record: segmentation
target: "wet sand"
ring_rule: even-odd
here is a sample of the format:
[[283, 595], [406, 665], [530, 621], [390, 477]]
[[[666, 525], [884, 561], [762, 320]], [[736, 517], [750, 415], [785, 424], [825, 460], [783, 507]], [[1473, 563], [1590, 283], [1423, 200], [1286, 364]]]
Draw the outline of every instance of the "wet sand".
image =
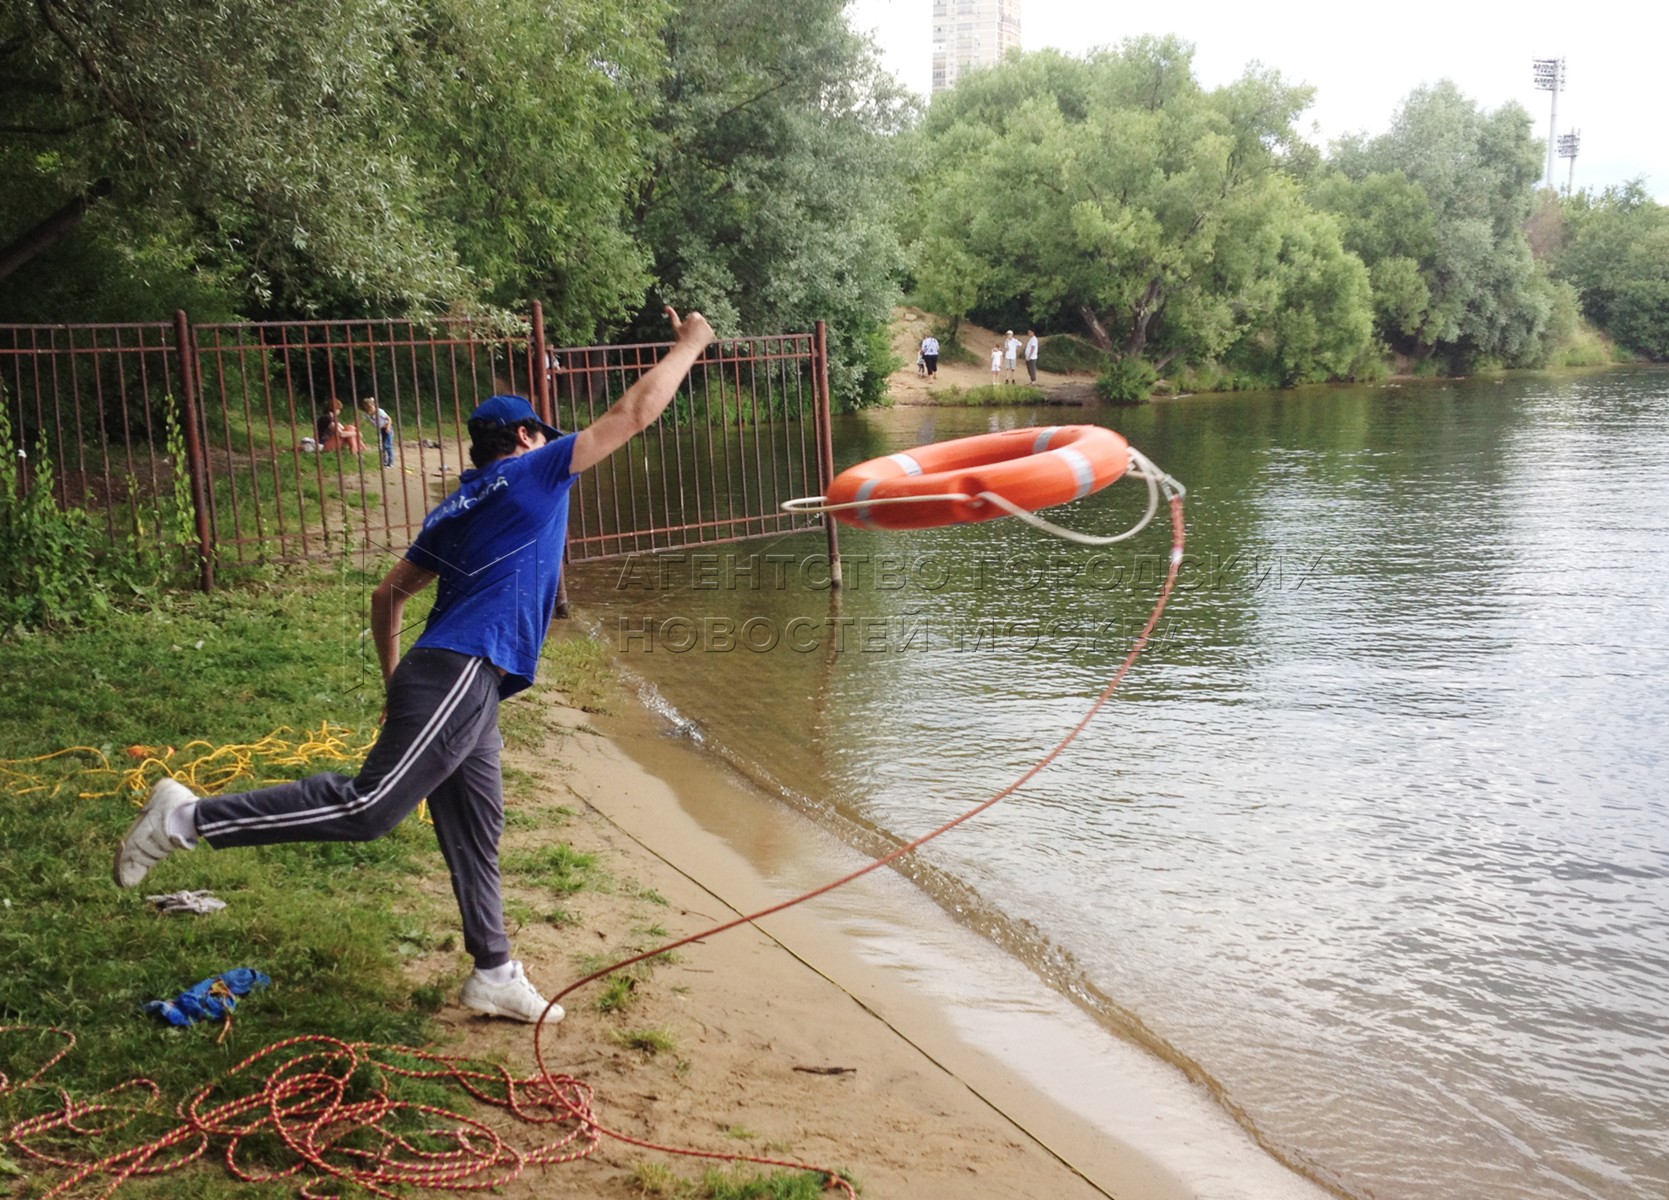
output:
[[[818, 900], [690, 946], [637, 982], [626, 1012], [597, 1012], [598, 982], [568, 997], [569, 1016], [545, 1042], [546, 1062], [597, 1087], [596, 1116], [603, 1125], [658, 1143], [800, 1161], [850, 1170], [868, 1196], [1313, 1200], [1325, 1192], [1279, 1165], [1182, 1074], [1117, 1039], [892, 872], [882, 871]], [[531, 976], [551, 995], [605, 962], [770, 906], [859, 866], [865, 860], [812, 823], [768, 798], [639, 704], [624, 697], [606, 717], [562, 707], [559, 696], [534, 692], [549, 733], [545, 746], [506, 760], [532, 776], [505, 847], [561, 840], [596, 854], [615, 884], [563, 899], [574, 923], [526, 919], [512, 933]], [[506, 1195], [642, 1196], [642, 1163], [694, 1178], [710, 1165], [607, 1140], [585, 1161], [531, 1173]], [[531, 1039], [526, 1028], [475, 1019], [452, 1007], [440, 1016], [472, 1048], [531, 1065]], [[652, 1055], [620, 1045], [622, 1030], [663, 1031], [674, 1048]], [[549, 897], [510, 888], [512, 909], [530, 914], [550, 908]]]

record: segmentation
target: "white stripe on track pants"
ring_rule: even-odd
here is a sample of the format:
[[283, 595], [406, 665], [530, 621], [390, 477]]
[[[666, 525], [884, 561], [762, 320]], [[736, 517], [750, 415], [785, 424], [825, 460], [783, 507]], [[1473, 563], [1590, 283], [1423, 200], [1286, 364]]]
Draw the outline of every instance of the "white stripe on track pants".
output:
[[504, 928], [498, 849], [504, 823], [498, 708], [499, 675], [485, 659], [443, 650], [418, 648], [403, 656], [389, 684], [387, 720], [357, 777], [327, 773], [250, 792], [203, 799], [195, 810], [198, 834], [215, 849], [296, 842], [369, 841], [387, 835], [427, 797], [440, 849], [447, 862], [464, 929], [466, 948], [481, 968], [509, 962], [510, 944]]

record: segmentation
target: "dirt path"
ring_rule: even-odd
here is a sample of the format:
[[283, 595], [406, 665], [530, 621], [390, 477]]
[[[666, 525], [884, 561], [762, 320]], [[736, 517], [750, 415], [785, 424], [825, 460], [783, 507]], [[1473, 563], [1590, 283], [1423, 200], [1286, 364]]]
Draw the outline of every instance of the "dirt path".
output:
[[[919, 376], [916, 365], [920, 343], [935, 319], [921, 310], [904, 306], [894, 311], [892, 349], [907, 364], [888, 377], [888, 393], [897, 405], [930, 405], [939, 402], [935, 395], [952, 387], [964, 390], [991, 385], [993, 378], [988, 366], [991, 348], [1006, 341], [1006, 332], [986, 329], [963, 320], [958, 329], [957, 341], [978, 359], [971, 363], [946, 363], [942, 357], [935, 379]], [[1092, 378], [1086, 375], [1067, 375], [1040, 370], [1037, 384], [1045, 393], [1045, 404], [1082, 405], [1096, 403]], [[1023, 361], [1017, 364], [1017, 378], [1022, 385], [1028, 381]], [[1026, 330], [1015, 331], [1024, 345]]]

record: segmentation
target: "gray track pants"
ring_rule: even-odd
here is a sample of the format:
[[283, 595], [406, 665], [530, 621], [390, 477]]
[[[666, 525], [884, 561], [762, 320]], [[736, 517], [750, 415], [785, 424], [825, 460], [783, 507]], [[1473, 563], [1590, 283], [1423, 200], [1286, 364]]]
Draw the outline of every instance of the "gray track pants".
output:
[[305, 841], [370, 841], [391, 832], [426, 797], [461, 914], [466, 948], [479, 967], [490, 968], [510, 961], [510, 943], [504, 928], [498, 850], [504, 822], [498, 722], [498, 674], [486, 660], [443, 650], [414, 649], [402, 658], [389, 684], [387, 720], [357, 777], [329, 773], [250, 792], [201, 800], [196, 810], [197, 833], [215, 849]]

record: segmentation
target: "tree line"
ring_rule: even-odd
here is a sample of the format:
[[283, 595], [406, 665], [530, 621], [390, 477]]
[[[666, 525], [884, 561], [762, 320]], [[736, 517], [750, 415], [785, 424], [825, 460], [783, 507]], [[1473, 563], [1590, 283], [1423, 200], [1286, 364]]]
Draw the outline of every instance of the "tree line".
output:
[[1311, 93], [1255, 66], [1230, 85], [1206, 90], [1193, 75], [1191, 46], [1172, 38], [1144, 37], [1079, 58], [1048, 51], [1016, 57], [937, 98], [917, 131], [911, 247], [920, 299], [931, 310], [1081, 334], [1104, 355], [1103, 386], [1109, 396], [1139, 397], [1161, 373], [1179, 373], [1219, 384], [1270, 386], [1373, 376], [1395, 361], [1415, 370], [1460, 374], [1486, 367], [1533, 367], [1609, 356], [1584, 318], [1629, 354], [1661, 359], [1669, 345], [1669, 211], [1649, 199], [1639, 183], [1564, 199], [1536, 187], [1544, 156], [1527, 112], [1515, 103], [1487, 113], [1448, 82], [1417, 88], [1403, 101], [1384, 135], [1345, 137], [1324, 154], [1299, 137], [1297, 121]]
[[1348, 138], [1321, 154], [1296, 132], [1311, 92], [1258, 67], [1217, 90], [1199, 84], [1186, 43], [1147, 37], [1077, 58], [1050, 51], [1017, 55], [923, 104], [901, 89], [845, 21], [844, 0], [30, 0], [0, 11], [0, 320], [140, 320], [187, 308], [200, 320], [505, 311], [540, 298], [553, 340], [570, 343], [655, 335], [661, 303], [701, 308], [722, 331], [773, 332], [830, 320], [834, 392], [846, 406], [878, 401], [891, 363], [886, 324], [901, 294], [944, 316], [1079, 334], [1099, 350], [1109, 395], [1140, 395], [1159, 375], [1214, 371], [1219, 381], [1282, 384], [1372, 374], [1391, 355], [1439, 372], [1557, 362], [1596, 327], [1633, 354], [1669, 357], [1669, 216], [1636, 184], [1561, 201], [1535, 187], [1543, 157], [1521, 106], [1485, 112], [1446, 82], [1414, 91], [1383, 136]]

